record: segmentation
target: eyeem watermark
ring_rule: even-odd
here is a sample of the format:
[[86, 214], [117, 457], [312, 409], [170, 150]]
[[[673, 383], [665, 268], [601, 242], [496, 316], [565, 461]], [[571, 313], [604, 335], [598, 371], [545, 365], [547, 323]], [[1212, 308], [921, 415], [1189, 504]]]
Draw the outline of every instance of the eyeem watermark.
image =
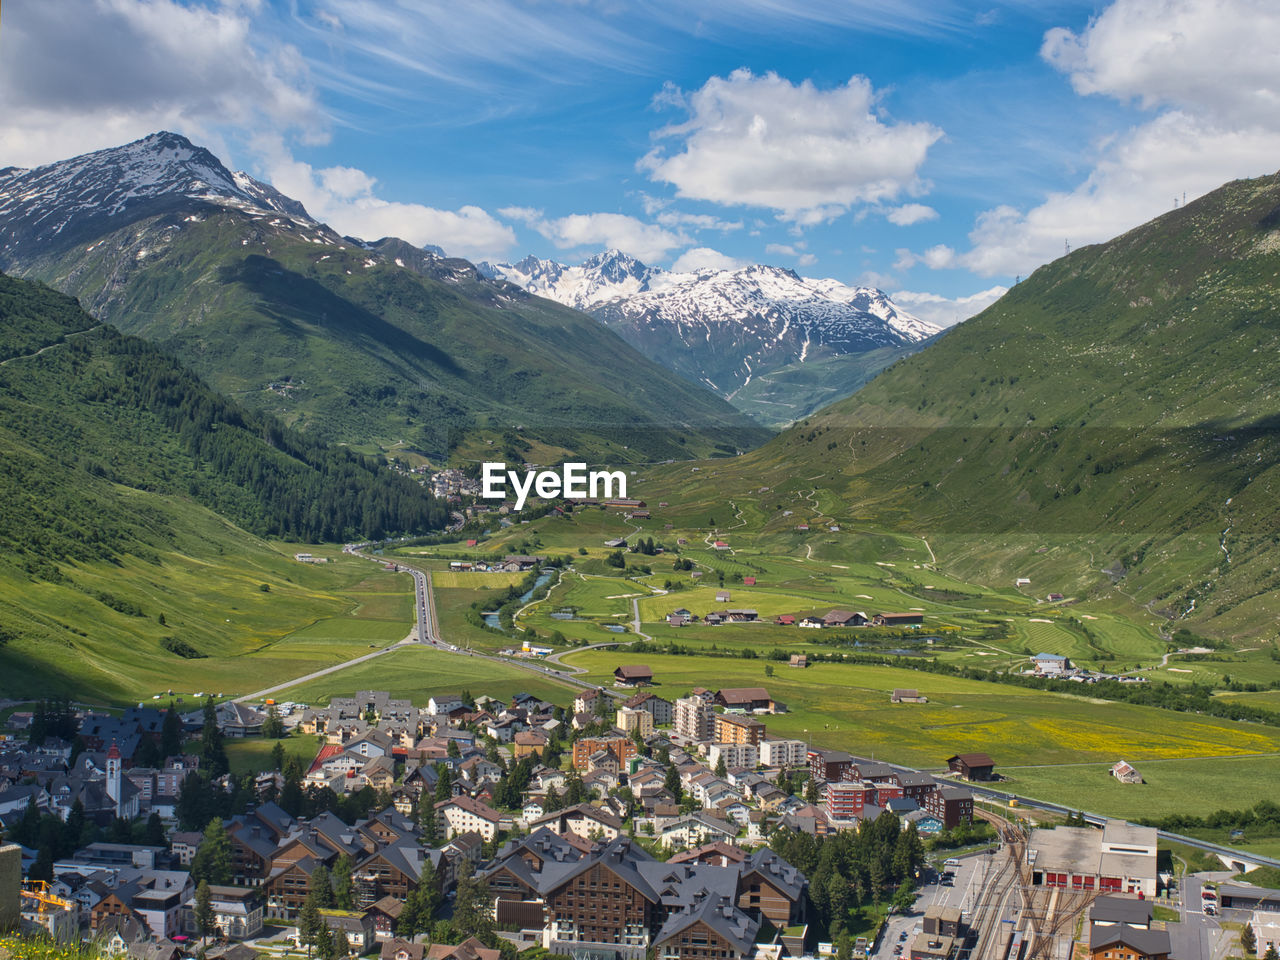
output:
[[482, 498], [506, 500], [508, 482], [516, 497], [515, 510], [522, 509], [531, 491], [542, 499], [563, 498], [569, 500], [626, 498], [627, 477], [623, 471], [588, 471], [586, 463], [564, 463], [559, 473], [553, 470], [524, 472], [523, 479], [516, 471], [508, 470], [505, 462], [483, 462], [482, 467]]

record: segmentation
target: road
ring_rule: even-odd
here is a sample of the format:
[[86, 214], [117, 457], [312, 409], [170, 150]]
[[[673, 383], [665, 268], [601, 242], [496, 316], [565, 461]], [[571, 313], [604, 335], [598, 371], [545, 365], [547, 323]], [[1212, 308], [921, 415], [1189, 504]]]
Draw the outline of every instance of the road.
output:
[[68, 333], [60, 340], [47, 345], [32, 353], [12, 357], [0, 362], [0, 367], [17, 361], [38, 357], [47, 351], [61, 345], [65, 345], [71, 337], [80, 336], [98, 329], [103, 325], [97, 322], [91, 327]]

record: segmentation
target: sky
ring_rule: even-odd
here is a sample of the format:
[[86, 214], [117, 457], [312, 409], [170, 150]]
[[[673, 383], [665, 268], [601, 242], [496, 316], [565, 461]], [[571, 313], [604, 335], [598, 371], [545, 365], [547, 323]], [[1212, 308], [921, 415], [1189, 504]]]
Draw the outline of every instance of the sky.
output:
[[341, 232], [370, 239], [393, 235], [475, 260], [512, 261], [531, 253], [573, 264], [610, 246], [670, 270], [766, 263], [885, 290], [909, 312], [946, 326], [983, 309], [1019, 278], [1072, 248], [1110, 238], [1232, 179], [1274, 173], [1280, 165], [1280, 5], [1270, 0], [1115, 0], [1096, 4], [927, 0], [497, 0], [9, 0], [0, 20], [0, 165], [35, 166], [171, 129], [214, 151], [228, 164], [270, 182]]

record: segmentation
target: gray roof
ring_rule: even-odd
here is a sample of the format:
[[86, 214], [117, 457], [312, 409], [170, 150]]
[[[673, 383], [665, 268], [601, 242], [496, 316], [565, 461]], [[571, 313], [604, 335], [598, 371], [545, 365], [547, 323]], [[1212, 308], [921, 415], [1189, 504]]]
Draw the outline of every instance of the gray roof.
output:
[[1090, 918], [1092, 922], [1115, 923], [1122, 923], [1135, 926], [1149, 925], [1153, 915], [1151, 902], [1123, 896], [1103, 896], [1095, 900], [1090, 910]]
[[677, 936], [684, 930], [700, 922], [704, 923], [731, 944], [735, 955], [748, 955], [754, 951], [754, 943], [760, 924], [735, 906], [732, 897], [707, 896], [690, 909], [671, 916], [660, 930], [654, 944], [661, 944]]
[[1170, 950], [1170, 939], [1167, 930], [1146, 930], [1119, 924], [1113, 926], [1103, 926], [1093, 925], [1091, 929], [1089, 947], [1092, 951], [1119, 944], [1123, 944], [1144, 955], [1167, 954]]

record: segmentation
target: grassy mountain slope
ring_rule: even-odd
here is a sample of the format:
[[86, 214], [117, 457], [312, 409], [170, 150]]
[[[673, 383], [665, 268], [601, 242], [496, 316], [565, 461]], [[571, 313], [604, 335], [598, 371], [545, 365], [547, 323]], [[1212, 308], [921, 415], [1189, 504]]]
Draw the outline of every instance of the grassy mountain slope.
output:
[[398, 443], [439, 458], [477, 434], [494, 440], [515, 429], [547, 446], [598, 460], [630, 460], [730, 453], [757, 444], [768, 436], [722, 400], [652, 363], [584, 314], [484, 281], [465, 260], [406, 260], [389, 240], [370, 250], [298, 221], [203, 205], [198, 213], [167, 212], [118, 227], [89, 245], [47, 250], [13, 267], [78, 297], [97, 317], [165, 346], [224, 393], [325, 440], [389, 447]]
[[942, 336], [926, 350], [894, 364], [858, 393], [812, 416], [731, 466], [735, 475], [784, 490], [822, 488], [838, 494], [852, 516], [872, 517], [902, 530], [929, 535], [943, 562], [966, 576], [1006, 582], [1038, 566], [1043, 574], [1213, 633], [1236, 637], [1269, 635], [1280, 598], [1277, 444], [1280, 320], [1273, 303], [1280, 268], [1280, 176], [1233, 183], [1107, 243], [1081, 249], [1040, 269], [989, 309]]
[[[338, 588], [368, 576], [367, 563], [339, 575], [297, 564], [262, 537], [332, 539], [438, 528], [444, 512], [416, 483], [343, 450], [332, 450], [224, 399], [152, 345], [95, 322], [70, 299], [34, 283], [0, 277], [0, 394], [0, 693], [77, 690], [79, 696], [123, 697], [191, 671], [194, 663], [209, 677], [219, 675], [212, 658], [237, 657], [270, 645], [299, 625], [354, 605]], [[257, 678], [240, 667], [224, 671], [226, 677]], [[394, 625], [399, 638], [407, 628], [407, 617]]]

